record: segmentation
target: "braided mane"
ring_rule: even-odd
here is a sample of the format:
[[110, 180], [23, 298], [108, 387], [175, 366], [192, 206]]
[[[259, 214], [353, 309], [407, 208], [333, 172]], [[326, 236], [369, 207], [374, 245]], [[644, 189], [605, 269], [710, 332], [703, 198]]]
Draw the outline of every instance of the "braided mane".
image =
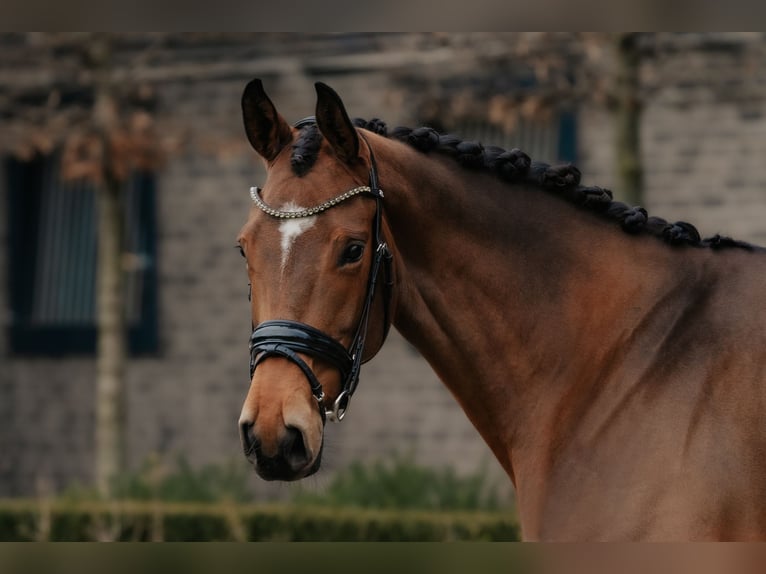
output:
[[[358, 118], [353, 121], [355, 126], [392, 139], [403, 142], [423, 153], [437, 152], [451, 157], [459, 164], [468, 169], [485, 170], [510, 183], [528, 183], [553, 193], [572, 203], [600, 214], [618, 223], [625, 232], [632, 234], [646, 233], [659, 238], [671, 245], [685, 245], [718, 249], [735, 247], [753, 251], [754, 245], [717, 234], [711, 237], [703, 239], [694, 225], [683, 221], [671, 223], [659, 217], [649, 216], [644, 207], [632, 207], [614, 200], [611, 190], [599, 187], [580, 185], [581, 174], [578, 168], [571, 164], [554, 166], [541, 162], [532, 161], [528, 155], [519, 149], [506, 150], [496, 146], [484, 146], [479, 142], [463, 140], [454, 135], [441, 134], [429, 127], [408, 128], [399, 126], [389, 133], [386, 124], [379, 119], [365, 120]], [[296, 175], [301, 176], [307, 174], [318, 158], [322, 136], [315, 124], [310, 124], [301, 128], [300, 134], [292, 146], [291, 166]]]

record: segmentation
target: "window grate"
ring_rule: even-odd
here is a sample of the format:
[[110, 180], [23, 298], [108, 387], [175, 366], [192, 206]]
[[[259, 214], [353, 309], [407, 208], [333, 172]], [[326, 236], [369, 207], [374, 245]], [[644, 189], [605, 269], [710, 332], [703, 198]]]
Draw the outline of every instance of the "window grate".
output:
[[485, 121], [477, 121], [465, 120], [456, 125], [452, 132], [464, 138], [478, 141], [485, 145], [494, 145], [509, 150], [515, 148], [522, 149], [532, 160], [553, 164], [561, 162], [576, 162], [575, 119], [573, 114], [564, 111], [550, 120], [530, 120], [523, 118], [519, 119], [514, 130], [509, 132], [501, 127]]
[[[7, 165], [10, 204], [9, 215], [12, 325], [11, 330], [11, 348], [16, 353], [47, 354], [93, 353], [95, 349], [96, 333], [97, 208], [95, 191], [92, 185], [82, 182], [62, 182], [59, 177], [59, 158], [56, 154], [26, 162], [9, 159]], [[156, 234], [154, 181], [152, 174], [135, 174], [126, 185], [123, 195], [125, 218], [123, 224], [126, 270], [124, 281], [129, 344], [134, 353], [155, 352], [157, 345], [155, 238]]]

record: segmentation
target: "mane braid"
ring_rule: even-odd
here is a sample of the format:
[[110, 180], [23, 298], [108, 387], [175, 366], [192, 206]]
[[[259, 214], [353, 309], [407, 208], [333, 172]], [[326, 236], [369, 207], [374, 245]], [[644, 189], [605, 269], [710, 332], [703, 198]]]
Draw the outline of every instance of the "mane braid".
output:
[[[405, 143], [423, 153], [438, 152], [452, 157], [462, 166], [471, 169], [486, 169], [505, 181], [528, 183], [557, 195], [570, 202], [617, 222], [625, 232], [632, 234], [647, 233], [675, 246], [685, 245], [715, 249], [734, 248], [753, 250], [757, 248], [748, 243], [717, 235], [703, 240], [693, 224], [682, 221], [671, 223], [659, 217], [650, 217], [643, 207], [632, 207], [614, 200], [611, 190], [599, 187], [580, 185], [581, 174], [578, 168], [571, 164], [554, 166], [541, 162], [532, 161], [527, 154], [518, 149], [505, 150], [496, 146], [486, 146], [474, 141], [465, 141], [454, 135], [444, 135], [429, 127], [410, 128], [397, 126], [391, 133], [389, 137]], [[357, 127], [365, 127], [363, 120], [358, 120]]]
[[[690, 246], [714, 249], [737, 248], [749, 250], [757, 249], [754, 245], [719, 235], [702, 239], [695, 226], [683, 221], [671, 223], [661, 218], [650, 216], [643, 207], [633, 207], [614, 200], [611, 190], [599, 187], [580, 185], [581, 174], [578, 168], [571, 164], [553, 166], [542, 162], [532, 161], [526, 153], [516, 148], [508, 150], [495, 146], [484, 146], [480, 142], [464, 140], [452, 134], [441, 134], [429, 127], [408, 128], [398, 126], [389, 132], [385, 122], [377, 118], [367, 121], [357, 117], [352, 123], [357, 127], [404, 143], [425, 154], [434, 152], [449, 156], [466, 169], [487, 170], [508, 183], [527, 183], [552, 193], [574, 204], [618, 223], [625, 232], [632, 234], [646, 234], [656, 237], [673, 246]], [[314, 123], [302, 128], [299, 136], [293, 145], [291, 165], [296, 175], [301, 176], [308, 172], [316, 161], [323, 137]]]

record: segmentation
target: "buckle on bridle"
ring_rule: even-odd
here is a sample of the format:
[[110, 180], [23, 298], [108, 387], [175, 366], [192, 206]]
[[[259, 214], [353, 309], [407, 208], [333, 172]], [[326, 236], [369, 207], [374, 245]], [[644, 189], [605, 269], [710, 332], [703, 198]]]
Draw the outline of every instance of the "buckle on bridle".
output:
[[342, 390], [336, 399], [333, 404], [332, 409], [326, 410], [325, 412], [327, 419], [338, 424], [343, 419], [346, 414], [351, 394], [346, 390]]

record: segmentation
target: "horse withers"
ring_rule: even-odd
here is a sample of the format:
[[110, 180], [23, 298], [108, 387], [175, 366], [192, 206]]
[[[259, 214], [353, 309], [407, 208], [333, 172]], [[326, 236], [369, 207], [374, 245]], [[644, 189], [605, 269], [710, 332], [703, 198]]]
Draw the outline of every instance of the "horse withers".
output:
[[381, 348], [391, 323], [422, 353], [454, 396], [513, 481], [525, 540], [639, 540], [760, 539], [766, 537], [766, 290], [766, 250], [719, 235], [704, 240], [688, 222], [669, 222], [613, 200], [609, 190], [581, 185], [578, 168], [534, 162], [519, 149], [505, 150], [438, 133], [429, 128], [388, 130], [380, 120], [352, 122], [334, 90], [318, 83], [315, 116], [292, 126], [280, 116], [257, 79], [246, 86], [242, 101], [246, 136], [268, 167], [263, 189], [251, 188], [253, 207], [239, 237], [252, 288], [251, 382], [239, 423], [245, 453], [263, 479], [296, 481], [317, 471], [321, 463], [324, 424], [344, 417], [364, 363]]

